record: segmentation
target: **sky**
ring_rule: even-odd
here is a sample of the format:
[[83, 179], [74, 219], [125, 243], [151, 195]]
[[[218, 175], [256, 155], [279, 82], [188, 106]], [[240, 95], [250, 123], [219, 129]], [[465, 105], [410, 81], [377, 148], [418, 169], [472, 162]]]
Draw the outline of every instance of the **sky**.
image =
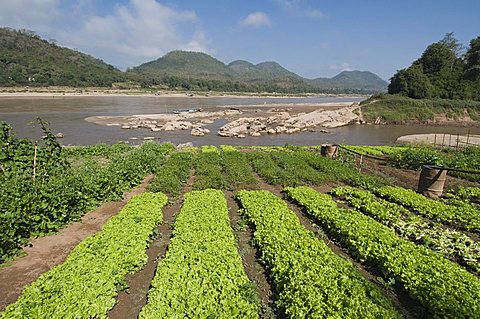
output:
[[399, 69], [407, 67], [420, 56], [427, 46], [442, 39], [446, 33], [453, 32], [458, 41], [467, 46], [470, 40], [480, 35], [480, 1], [476, 0], [251, 0], [190, 0], [174, 1], [152, 0], [0, 0], [0, 26], [32, 30], [46, 40], [54, 39], [59, 45], [69, 47], [96, 57], [123, 70], [156, 59], [173, 50], [184, 50], [205, 52], [227, 64], [237, 59], [246, 60], [255, 64], [266, 61], [275, 61], [291, 71], [308, 78], [331, 77], [345, 70], [361, 70], [374, 72], [387, 81]]

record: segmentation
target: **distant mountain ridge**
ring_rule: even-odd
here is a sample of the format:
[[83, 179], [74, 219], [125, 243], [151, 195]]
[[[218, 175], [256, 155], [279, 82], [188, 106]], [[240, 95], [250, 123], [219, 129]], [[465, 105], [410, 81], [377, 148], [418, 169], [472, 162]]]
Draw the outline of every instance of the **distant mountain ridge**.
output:
[[387, 87], [388, 83], [372, 72], [364, 71], [344, 71], [332, 78], [328, 78], [306, 79], [286, 69], [276, 62], [269, 61], [256, 64], [243, 60], [237, 60], [232, 62], [227, 65], [205, 53], [182, 51], [173, 51], [156, 60], [145, 63], [130, 70], [135, 73], [163, 76], [196, 77], [204, 79], [206, 78], [218, 80], [235, 80], [250, 83], [270, 81], [280, 81], [280, 83], [301, 83], [316, 88], [331, 90], [350, 90], [385, 91]]
[[0, 86], [62, 86], [83, 87], [88, 86], [130, 88], [140, 86], [145, 88], [160, 89], [213, 91], [255, 92], [308, 93], [372, 93], [386, 90], [387, 83], [371, 72], [362, 71], [345, 71], [332, 78], [306, 79], [286, 69], [276, 62], [270, 61], [255, 64], [242, 60], [235, 60], [228, 65], [205, 53], [182, 51], [172, 51], [157, 59], [140, 65], [124, 72], [92, 56], [56, 44], [54, 40], [47, 41], [39, 37], [34, 31], [0, 28]]

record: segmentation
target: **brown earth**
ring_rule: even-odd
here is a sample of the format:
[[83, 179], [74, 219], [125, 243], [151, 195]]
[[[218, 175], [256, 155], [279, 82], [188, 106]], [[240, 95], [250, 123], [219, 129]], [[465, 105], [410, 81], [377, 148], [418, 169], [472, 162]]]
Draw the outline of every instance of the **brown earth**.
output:
[[120, 201], [105, 203], [98, 208], [84, 215], [79, 222], [72, 223], [59, 231], [59, 232], [52, 235], [33, 239], [30, 246], [24, 247], [26, 256], [20, 257], [10, 263], [5, 264], [0, 270], [0, 311], [5, 309], [6, 306], [16, 301], [24, 287], [30, 284], [34, 281], [42, 274], [52, 268], [64, 262], [69, 253], [83, 240], [87, 237], [100, 231], [105, 222], [111, 217], [116, 214], [123, 208], [130, 198], [145, 191], [146, 187], [153, 176], [148, 176], [143, 180], [139, 186], [129, 192], [125, 193], [123, 199]]

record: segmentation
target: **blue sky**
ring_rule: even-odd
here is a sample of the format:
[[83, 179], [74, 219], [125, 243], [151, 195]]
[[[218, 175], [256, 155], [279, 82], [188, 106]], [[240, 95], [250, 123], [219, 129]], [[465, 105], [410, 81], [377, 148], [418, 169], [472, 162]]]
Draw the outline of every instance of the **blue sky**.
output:
[[384, 0], [337, 0], [224, 0], [220, 1], [200, 0], [166, 1], [160, 0], [0, 0], [0, 26], [31, 29], [46, 39], [56, 39], [59, 45], [70, 47], [88, 53], [122, 69], [155, 59], [172, 50], [179, 49], [205, 52], [226, 63], [239, 59], [257, 63], [265, 61], [275, 61], [293, 72], [309, 78], [334, 76], [343, 70], [369, 70], [387, 80], [399, 69], [407, 66], [420, 55], [428, 45], [439, 40], [448, 32], [453, 32], [458, 40], [465, 45], [474, 37], [480, 36], [480, 1], [476, 0], [398, 0], [394, 1]]

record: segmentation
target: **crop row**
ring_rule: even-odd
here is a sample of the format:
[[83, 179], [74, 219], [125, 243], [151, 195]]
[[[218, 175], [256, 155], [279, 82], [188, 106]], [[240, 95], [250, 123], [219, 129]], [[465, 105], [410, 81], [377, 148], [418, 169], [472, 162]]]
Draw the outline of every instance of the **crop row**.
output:
[[256, 184], [256, 180], [249, 162], [245, 154], [235, 150], [227, 151], [212, 151], [209, 147], [208, 151], [202, 151], [198, 156], [195, 164], [196, 170], [196, 176], [194, 184], [194, 188], [198, 190], [210, 188], [221, 189], [230, 189], [243, 188], [255, 185]]
[[289, 196], [300, 204], [328, 231], [330, 235], [336, 238], [354, 255], [360, 259], [376, 265], [381, 269], [388, 278], [393, 278], [402, 284], [412, 297], [416, 298], [425, 308], [433, 318], [480, 318], [480, 280], [456, 264], [431, 251], [426, 248], [397, 237], [394, 231], [357, 211], [351, 210], [339, 209], [330, 196], [319, 193], [310, 188], [304, 187], [286, 189]]
[[179, 195], [184, 184], [187, 182], [195, 156], [192, 152], [178, 152], [173, 154], [169, 157], [161, 164], [149, 186], [149, 191], [166, 193], [173, 197], [175, 197]]
[[449, 259], [454, 260], [458, 258], [460, 263], [475, 272], [480, 272], [480, 245], [468, 236], [458, 231], [443, 228], [438, 225], [432, 225], [420, 217], [412, 214], [402, 206], [377, 197], [369, 191], [364, 190], [347, 186], [334, 188], [331, 192], [334, 196], [339, 197], [345, 200], [351, 205], [365, 214], [394, 229], [400, 236], [440, 253]]
[[33, 283], [24, 289], [21, 296], [17, 302], [7, 307], [4, 313], [0, 314], [1, 319], [12, 318], [106, 318], [108, 312], [114, 305], [118, 289], [125, 285], [125, 276], [138, 269], [146, 263], [147, 257], [145, 251], [149, 238], [153, 235], [156, 225], [162, 222], [162, 207], [167, 203], [167, 197], [161, 193], [145, 193], [136, 196], [131, 199], [118, 215], [111, 218], [104, 226], [102, 231], [84, 240], [73, 250], [64, 263], [43, 274]]
[[142, 309], [139, 318], [258, 318], [258, 309], [256, 293], [255, 289], [245, 274], [240, 257], [237, 250], [236, 243], [229, 221], [227, 204], [223, 192], [218, 190], [207, 189], [203, 191], [194, 191], [186, 194], [182, 208], [175, 222], [173, 234], [166, 256], [159, 264], [149, 292], [147, 305]]
[[380, 196], [409, 208], [421, 215], [441, 222], [452, 222], [461, 223], [467, 230], [480, 231], [480, 210], [475, 208], [472, 206], [454, 206], [448, 205], [440, 201], [426, 198], [426, 197], [413, 191], [399, 187], [390, 186], [386, 186], [376, 190], [375, 193]]
[[314, 234], [306, 230], [300, 223], [297, 216], [289, 210], [285, 202], [270, 192], [261, 191], [241, 191], [237, 194], [246, 215], [255, 227], [254, 242], [261, 251], [263, 260], [270, 270], [270, 276], [276, 287], [279, 298], [277, 304], [286, 314], [288, 318], [396, 318], [400, 317], [391, 304], [374, 285], [366, 280], [350, 262], [336, 255], [324, 242], [317, 239]]

